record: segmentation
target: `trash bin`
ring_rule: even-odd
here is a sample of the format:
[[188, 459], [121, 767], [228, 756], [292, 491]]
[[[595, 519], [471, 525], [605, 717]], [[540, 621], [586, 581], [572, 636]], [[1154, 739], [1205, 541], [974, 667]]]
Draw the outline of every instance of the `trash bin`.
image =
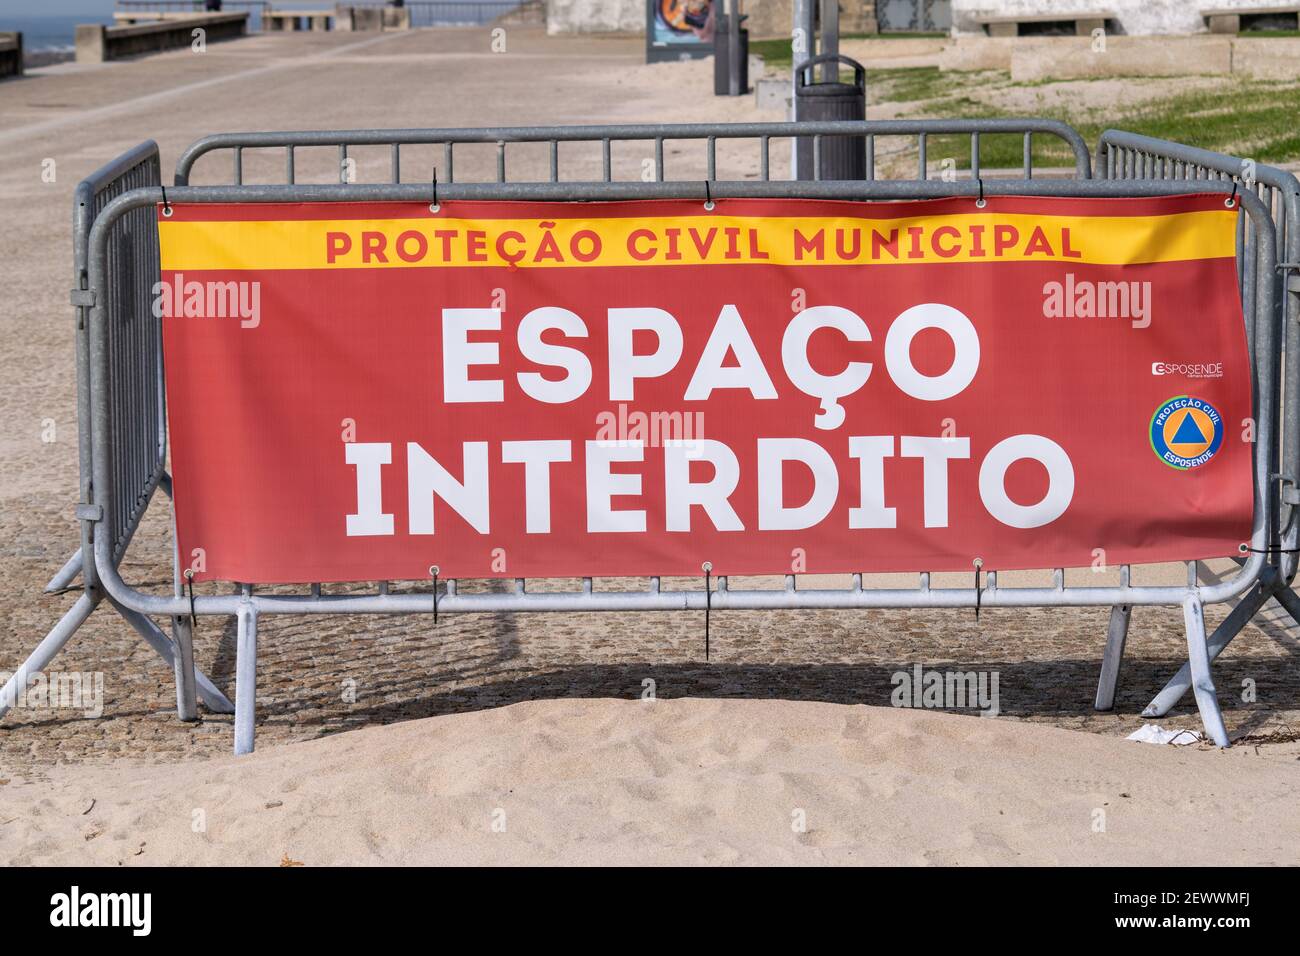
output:
[[[721, 23], [714, 33], [714, 74], [715, 96], [730, 96], [729, 69], [730, 45], [730, 34], [728, 29], [723, 29]], [[739, 95], [745, 95], [748, 91], [748, 60], [749, 32], [742, 26], [739, 32], [740, 66], [739, 79]], [[747, 16], [740, 17], [742, 25]]]
[[[832, 121], [865, 121], [865, 67], [847, 56], [828, 54], [814, 57], [799, 65], [795, 81], [795, 120], [801, 122]], [[822, 136], [819, 148], [821, 180], [863, 180], [866, 176], [866, 146], [864, 137], [836, 137]], [[854, 83], [815, 82], [816, 67], [829, 62], [849, 64], [854, 70]], [[815, 180], [813, 161], [814, 143], [813, 137], [798, 137], [797, 142], [798, 180]]]

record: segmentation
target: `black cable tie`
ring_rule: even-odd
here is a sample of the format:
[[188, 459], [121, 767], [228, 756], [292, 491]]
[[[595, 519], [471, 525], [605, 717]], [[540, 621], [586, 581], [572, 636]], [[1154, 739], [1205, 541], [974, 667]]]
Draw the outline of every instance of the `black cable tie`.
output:
[[160, 184], [160, 188], [162, 193], [163, 207], [163, 212], [164, 216], [169, 217], [172, 215], [172, 208], [167, 198], [165, 186]]
[[186, 580], [188, 592], [191, 626], [192, 630], [197, 627], [197, 620], [195, 610], [195, 602], [193, 588], [193, 581], [194, 573], [192, 569], [186, 569], [184, 576]]
[[1234, 180], [1233, 185], [1232, 192], [1229, 198], [1226, 202], [1226, 205], [1230, 208], [1234, 206], [1239, 186], [1238, 181]]
[[975, 571], [975, 590], [976, 594], [975, 615], [976, 622], [979, 620], [982, 602], [982, 590], [980, 576], [981, 576], [982, 560], [978, 558], [974, 561]]
[[1300, 553], [1300, 548], [1285, 549], [1277, 548], [1256, 549], [1248, 546], [1243, 546], [1243, 553], [1275, 554], [1279, 555], [1284, 554], [1295, 554]]
[[706, 197], [705, 206], [706, 210], [711, 210], [715, 207], [711, 195], [710, 181], [707, 178], [704, 182]]
[[433, 585], [433, 621], [436, 628], [438, 623], [438, 585], [439, 567], [436, 565], [432, 565], [429, 570], [432, 577]]
[[706, 661], [710, 660], [710, 624], [711, 602], [711, 562], [705, 561], [702, 566], [705, 573], [706, 601], [705, 628]]
[[977, 207], [983, 208], [985, 204], [985, 200], [983, 183], [982, 178], [977, 178], [978, 192]]
[[437, 175], [437, 169], [436, 164], [433, 166], [432, 177], [432, 186], [433, 200], [432, 202], [431, 211], [436, 211], [441, 208], [438, 202], [437, 191], [438, 182]]

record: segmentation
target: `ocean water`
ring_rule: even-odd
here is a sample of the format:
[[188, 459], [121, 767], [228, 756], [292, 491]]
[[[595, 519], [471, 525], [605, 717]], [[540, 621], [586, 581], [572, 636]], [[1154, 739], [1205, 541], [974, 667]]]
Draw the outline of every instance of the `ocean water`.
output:
[[[75, 25], [89, 23], [114, 24], [112, 3], [106, 1], [100, 13], [66, 14], [11, 13], [11, 9], [40, 9], [40, 1], [0, 2], [0, 32], [19, 31], [24, 34], [24, 48], [26, 52], [49, 51], [70, 51], [74, 49]], [[465, 0], [459, 3], [431, 6], [412, 6], [413, 26], [486, 23], [519, 3], [503, 0]], [[334, 6], [332, 0], [277, 0], [273, 5], [275, 9], [318, 9]], [[255, 11], [251, 11], [250, 28], [256, 31], [260, 26], [260, 18]], [[241, 12], [249, 8], [231, 4], [229, 12]]]
[[50, 51], [72, 51], [74, 47], [75, 28], [77, 24], [92, 23], [113, 24], [111, 8], [106, 5], [107, 13], [75, 14], [11, 14], [0, 7], [0, 32], [22, 31], [25, 52]]

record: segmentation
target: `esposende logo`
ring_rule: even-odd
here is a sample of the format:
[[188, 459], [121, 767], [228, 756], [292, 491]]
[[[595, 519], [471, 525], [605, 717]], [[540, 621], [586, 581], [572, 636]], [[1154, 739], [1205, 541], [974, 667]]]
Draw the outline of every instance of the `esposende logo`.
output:
[[1175, 469], [1186, 470], [1198, 467], [1211, 459], [1223, 445], [1224, 423], [1221, 415], [1213, 405], [1203, 399], [1189, 396], [1179, 396], [1169, 399], [1157, 408], [1150, 421], [1149, 434], [1152, 448], [1161, 461]]
[[1223, 374], [1223, 362], [1188, 363], [1184, 362], [1153, 362], [1151, 366], [1152, 376], [1177, 375], [1189, 378], [1221, 378]]

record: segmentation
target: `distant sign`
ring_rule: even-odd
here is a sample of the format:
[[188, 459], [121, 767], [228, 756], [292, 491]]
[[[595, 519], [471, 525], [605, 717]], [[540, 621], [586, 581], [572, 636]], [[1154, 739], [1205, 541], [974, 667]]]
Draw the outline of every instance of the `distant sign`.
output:
[[706, 57], [712, 54], [715, 17], [714, 0], [646, 0], [646, 12], [647, 62]]

